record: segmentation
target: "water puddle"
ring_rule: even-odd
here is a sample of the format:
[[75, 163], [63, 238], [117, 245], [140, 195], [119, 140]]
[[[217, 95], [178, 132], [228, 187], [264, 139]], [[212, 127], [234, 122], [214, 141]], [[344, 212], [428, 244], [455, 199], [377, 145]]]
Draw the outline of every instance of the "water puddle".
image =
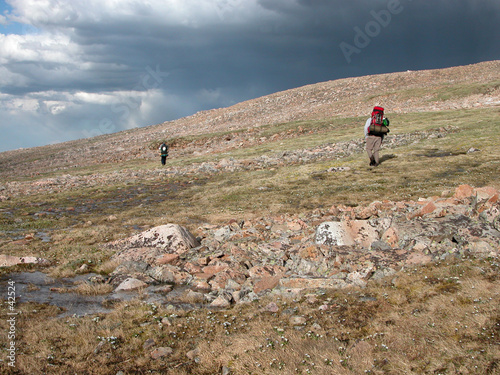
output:
[[88, 276], [78, 276], [72, 279], [60, 279], [56, 280], [41, 272], [23, 272], [12, 274], [1, 279], [0, 284], [2, 290], [7, 290], [7, 282], [12, 281], [15, 283], [16, 303], [33, 302], [58, 306], [62, 309], [60, 316], [71, 316], [75, 315], [79, 316], [99, 313], [111, 311], [102, 304], [106, 297], [104, 296], [89, 296], [72, 293], [60, 293], [52, 291], [58, 288], [69, 288], [75, 285], [77, 282], [86, 280]]
[[51, 242], [51, 237], [49, 233], [45, 232], [37, 232], [35, 236], [39, 238], [43, 243], [46, 243]]
[[60, 292], [61, 289], [70, 290], [80, 284], [86, 282], [96, 274], [90, 274], [80, 275], [70, 278], [55, 279], [42, 272], [30, 272], [13, 273], [0, 279], [0, 290], [8, 291], [8, 282], [14, 281], [17, 304], [31, 302], [54, 305], [62, 309], [58, 317], [75, 316], [83, 316], [111, 312], [115, 303], [132, 300], [139, 297], [143, 301], [159, 305], [172, 306], [177, 309], [191, 310], [202, 305], [190, 304], [180, 302], [182, 296], [188, 288], [184, 286], [177, 286], [166, 295], [161, 286], [151, 286], [141, 291], [125, 291], [113, 292], [103, 295], [85, 295], [70, 291]]

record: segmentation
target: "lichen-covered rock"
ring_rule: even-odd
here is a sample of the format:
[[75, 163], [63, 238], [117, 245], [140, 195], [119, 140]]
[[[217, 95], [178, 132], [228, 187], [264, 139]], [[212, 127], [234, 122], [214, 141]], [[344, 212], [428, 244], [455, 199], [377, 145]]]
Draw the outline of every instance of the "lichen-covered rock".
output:
[[150, 248], [155, 248], [161, 250], [162, 253], [175, 253], [180, 254], [185, 252], [194, 247], [199, 246], [199, 243], [195, 237], [185, 228], [176, 224], [168, 224], [156, 227], [155, 227], [124, 240], [114, 242], [108, 245], [113, 247], [125, 249]]
[[29, 264], [48, 265], [51, 263], [47, 260], [42, 258], [31, 256], [27, 256], [21, 257], [13, 256], [2, 254], [0, 254], [0, 267], [11, 267], [16, 265], [25, 264]]
[[339, 222], [326, 222], [321, 224], [316, 231], [316, 244], [321, 244], [333, 246], [352, 246], [356, 244], [359, 244], [365, 247], [369, 247], [374, 242], [378, 239], [378, 235], [375, 229], [370, 225], [369, 221], [363, 220], [344, 220]]
[[140, 280], [133, 278], [128, 278], [122, 282], [115, 290], [116, 291], [129, 291], [136, 290], [142, 288], [147, 287], [147, 283], [144, 282]]

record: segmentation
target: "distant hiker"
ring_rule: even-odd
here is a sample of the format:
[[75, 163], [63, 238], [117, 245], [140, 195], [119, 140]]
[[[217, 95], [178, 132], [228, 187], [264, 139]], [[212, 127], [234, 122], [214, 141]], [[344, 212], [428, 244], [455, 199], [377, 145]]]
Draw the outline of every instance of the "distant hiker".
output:
[[386, 118], [384, 118], [384, 108], [378, 106], [374, 106], [371, 117], [367, 120], [364, 129], [365, 138], [366, 142], [366, 150], [370, 160], [370, 166], [377, 166], [380, 164], [379, 151], [384, 137], [389, 131], [389, 120]]
[[166, 164], [166, 159], [168, 156], [168, 145], [167, 147], [166, 143], [162, 143], [159, 148], [160, 153], [161, 157], [161, 164], [164, 165]]

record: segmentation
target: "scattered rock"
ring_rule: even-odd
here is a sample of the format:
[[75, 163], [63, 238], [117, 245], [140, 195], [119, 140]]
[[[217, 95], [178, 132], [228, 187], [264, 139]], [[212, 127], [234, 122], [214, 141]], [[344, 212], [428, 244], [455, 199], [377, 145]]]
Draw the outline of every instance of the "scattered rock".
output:
[[200, 292], [196, 292], [192, 290], [189, 290], [185, 298], [186, 302], [190, 303], [195, 304], [203, 303], [205, 300], [205, 296], [204, 294]]
[[2, 254], [0, 254], [0, 267], [11, 267], [16, 265], [27, 264], [33, 264], [45, 266], [49, 265], [50, 263], [48, 260], [41, 258], [30, 256], [21, 257], [13, 256]]
[[153, 350], [150, 355], [152, 359], [156, 360], [165, 357], [167, 357], [173, 354], [173, 349], [169, 347], [160, 347]]
[[264, 310], [268, 312], [275, 313], [279, 311], [279, 308], [277, 304], [273, 302], [272, 302], [265, 306]]
[[115, 290], [116, 291], [129, 291], [136, 290], [142, 288], [147, 287], [146, 283], [140, 280], [132, 278], [128, 278], [122, 282]]
[[338, 222], [326, 222], [321, 224], [316, 231], [316, 244], [320, 245], [341, 246], [352, 246], [356, 244], [360, 244], [366, 247], [368, 247], [379, 238], [374, 228], [365, 220], [346, 220]]
[[456, 188], [454, 197], [457, 199], [462, 200], [460, 199], [468, 198], [472, 196], [474, 192], [474, 189], [469, 185], [460, 185], [460, 186]]
[[176, 264], [179, 259], [179, 255], [177, 254], [163, 254], [156, 259], [156, 263], [160, 265], [169, 264]]
[[289, 319], [289, 324], [293, 326], [305, 325], [307, 321], [308, 320], [304, 317], [300, 316], [291, 316]]
[[228, 307], [232, 304], [231, 303], [225, 296], [219, 296], [209, 305], [213, 307], [218, 307], [223, 308]]
[[198, 348], [196, 348], [186, 353], [186, 357], [191, 360], [194, 361], [200, 354], [200, 349]]
[[275, 276], [268, 276], [264, 277], [258, 281], [254, 283], [254, 291], [255, 293], [259, 293], [263, 291], [270, 290], [274, 289], [279, 283], [282, 277], [282, 275], [279, 275]]
[[[153, 228], [124, 240], [114, 242], [109, 244], [110, 247], [125, 249], [113, 258], [123, 260], [136, 260], [134, 259], [129, 259], [131, 252], [126, 250], [132, 249], [135, 250], [139, 248], [144, 249], [155, 249], [161, 253], [154, 254], [155, 258], [171, 253], [181, 254], [194, 247], [199, 246], [197, 239], [184, 227], [174, 224], [168, 224]], [[144, 257], [148, 257], [149, 254], [145, 254]]]
[[[194, 241], [194, 236], [177, 226], [156, 227], [125, 240], [111, 243], [118, 252], [116, 258], [122, 262], [111, 275], [111, 283], [118, 286], [118, 290], [150, 287], [149, 290], [170, 286], [167, 294], [175, 284], [189, 287], [182, 297], [184, 302], [209, 304], [213, 307], [226, 308], [233, 303], [248, 303], [270, 293], [295, 296], [302, 291], [356, 286], [363, 287], [371, 279], [377, 280], [394, 275], [398, 270], [409, 265], [422, 264], [445, 258], [451, 254], [458, 256], [468, 255], [484, 257], [500, 256], [500, 210], [499, 191], [490, 187], [476, 188], [463, 184], [453, 192], [445, 192], [441, 196], [403, 202], [377, 201], [365, 207], [347, 207], [339, 205], [324, 213], [314, 212], [300, 216], [288, 215], [262, 218], [239, 223], [235, 220], [223, 226], [205, 224], [199, 228], [201, 241]], [[277, 307], [267, 306], [268, 311], [274, 311]], [[322, 217], [328, 217], [329, 221], [321, 221]], [[333, 215], [337, 221], [331, 221]]]
[[148, 350], [155, 346], [156, 344], [155, 340], [150, 338], [151, 339], [148, 339], [144, 342], [143, 347], [144, 350]]
[[354, 241], [351, 236], [348, 232], [343, 222], [326, 222], [321, 224], [318, 228], [316, 232], [316, 244], [320, 245], [339, 246], [350, 246], [354, 245]]

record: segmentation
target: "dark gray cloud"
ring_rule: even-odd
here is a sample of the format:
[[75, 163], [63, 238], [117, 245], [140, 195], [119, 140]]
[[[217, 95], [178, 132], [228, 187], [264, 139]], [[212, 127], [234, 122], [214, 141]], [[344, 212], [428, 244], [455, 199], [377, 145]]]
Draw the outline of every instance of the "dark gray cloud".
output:
[[7, 0], [12, 9], [3, 13], [2, 23], [17, 22], [25, 33], [0, 34], [0, 129], [9, 136], [0, 142], [0, 150], [38, 145], [162, 122], [188, 115], [200, 110], [226, 106], [251, 98], [302, 85], [346, 77], [398, 71], [447, 67], [500, 58], [500, 3], [496, 0], [359, 0], [355, 1], [325, 0], [151, 0], [147, 2], [119, 2], [90, 0], [82, 2], [48, 0], [49, 5], [33, 0]]

